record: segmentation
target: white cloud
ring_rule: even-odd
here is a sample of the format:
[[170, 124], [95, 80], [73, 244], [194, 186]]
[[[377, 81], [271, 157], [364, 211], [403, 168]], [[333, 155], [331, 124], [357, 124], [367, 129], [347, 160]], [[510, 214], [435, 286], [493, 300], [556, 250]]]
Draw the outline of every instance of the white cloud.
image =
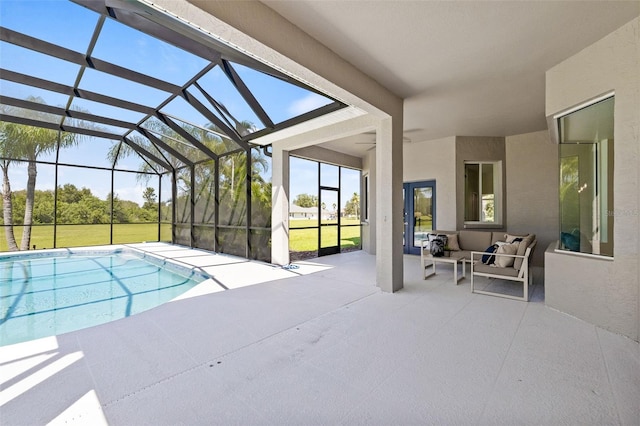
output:
[[299, 99], [290, 104], [287, 110], [292, 116], [297, 116], [310, 111], [318, 108], [325, 105], [327, 102], [326, 98], [323, 97], [314, 93], [311, 93], [301, 99]]

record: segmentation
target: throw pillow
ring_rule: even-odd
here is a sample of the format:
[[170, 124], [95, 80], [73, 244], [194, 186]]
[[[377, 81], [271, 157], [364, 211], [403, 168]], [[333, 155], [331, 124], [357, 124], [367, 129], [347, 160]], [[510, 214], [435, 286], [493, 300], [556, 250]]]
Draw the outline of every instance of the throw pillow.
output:
[[488, 265], [493, 264], [495, 260], [495, 255], [492, 253], [495, 253], [498, 248], [498, 245], [494, 244], [486, 249], [484, 254], [481, 259], [481, 262]]
[[512, 243], [517, 239], [523, 239], [529, 234], [521, 236], [517, 235], [505, 234], [505, 241], [508, 243]]
[[430, 252], [432, 256], [436, 257], [440, 257], [444, 256], [444, 248], [447, 244], [447, 236], [443, 234], [441, 235], [437, 235], [430, 239]]
[[[527, 248], [532, 244], [536, 237], [535, 234], [529, 234], [520, 242], [516, 254], [522, 256], [525, 254]], [[514, 262], [514, 269], [520, 270], [522, 266], [524, 258], [517, 258]]]
[[561, 235], [561, 241], [564, 247], [565, 248], [571, 251], [578, 252], [580, 248], [580, 243], [579, 238], [578, 238], [574, 235], [566, 232], [562, 232]]
[[458, 234], [446, 234], [446, 235], [448, 239], [448, 246], [451, 251], [459, 251], [461, 250], [459, 246], [458, 238]]
[[500, 254], [511, 255], [515, 255], [518, 249], [519, 243], [513, 243], [511, 244], [504, 244], [499, 246], [496, 252], [496, 257], [495, 262], [496, 266], [505, 268], [513, 266], [515, 258], [510, 256], [497, 256]]

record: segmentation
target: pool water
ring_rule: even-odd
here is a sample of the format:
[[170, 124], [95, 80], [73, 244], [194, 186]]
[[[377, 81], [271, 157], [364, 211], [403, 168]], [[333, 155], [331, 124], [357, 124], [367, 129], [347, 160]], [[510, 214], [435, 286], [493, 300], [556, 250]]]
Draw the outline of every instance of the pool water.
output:
[[78, 253], [50, 256], [0, 256], [0, 346], [59, 334], [104, 323], [129, 316], [160, 305], [178, 296], [209, 277], [186, 268], [168, 265], [161, 261], [143, 256], [135, 252], [120, 249], [113, 252], [84, 254]]

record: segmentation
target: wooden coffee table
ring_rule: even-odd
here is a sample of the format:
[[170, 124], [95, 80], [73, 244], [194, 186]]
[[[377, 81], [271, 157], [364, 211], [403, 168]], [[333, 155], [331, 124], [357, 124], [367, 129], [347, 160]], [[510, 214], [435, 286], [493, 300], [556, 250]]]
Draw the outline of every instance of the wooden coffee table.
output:
[[[421, 257], [421, 263], [424, 279], [436, 274], [436, 263], [444, 263], [453, 264], [454, 281], [457, 285], [461, 279], [466, 278], [466, 269], [464, 257], [456, 255], [452, 253], [450, 257], [435, 257], [430, 254], [423, 254]], [[462, 264], [462, 276], [458, 276], [458, 263]], [[433, 268], [430, 272], [426, 271], [429, 267]]]

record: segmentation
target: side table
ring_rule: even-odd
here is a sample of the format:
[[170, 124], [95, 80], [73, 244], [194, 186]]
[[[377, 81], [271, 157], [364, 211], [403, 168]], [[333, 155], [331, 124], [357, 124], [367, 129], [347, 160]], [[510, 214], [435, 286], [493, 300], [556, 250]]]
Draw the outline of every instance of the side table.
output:
[[[426, 254], [422, 253], [421, 258], [421, 265], [424, 276], [424, 279], [436, 274], [436, 263], [444, 263], [453, 264], [454, 281], [457, 285], [461, 279], [466, 278], [466, 267], [464, 257], [456, 255], [452, 252], [450, 257], [435, 257], [430, 254]], [[460, 262], [462, 266], [462, 276], [458, 276], [458, 265]], [[430, 272], [426, 271], [429, 267], [433, 268]]]

